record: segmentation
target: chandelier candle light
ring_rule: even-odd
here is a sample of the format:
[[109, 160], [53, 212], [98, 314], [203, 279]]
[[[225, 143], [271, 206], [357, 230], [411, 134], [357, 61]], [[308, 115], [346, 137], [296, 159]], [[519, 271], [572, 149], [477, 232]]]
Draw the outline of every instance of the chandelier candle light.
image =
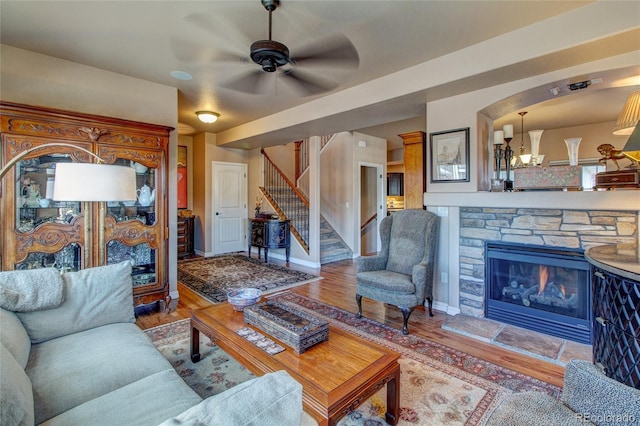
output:
[[504, 152], [504, 156], [506, 171], [506, 178], [504, 182], [504, 191], [513, 191], [513, 182], [510, 178], [511, 167], [511, 163], [513, 158], [513, 151], [509, 145], [513, 137], [513, 125], [509, 124], [503, 126], [504, 137], [505, 145]]
[[500, 192], [504, 191], [504, 181], [500, 177], [500, 170], [502, 158], [504, 157], [504, 150], [502, 149], [502, 145], [504, 137], [504, 133], [502, 130], [494, 131], [494, 138], [493, 142], [494, 146], [494, 163], [495, 177], [491, 181], [491, 192]]

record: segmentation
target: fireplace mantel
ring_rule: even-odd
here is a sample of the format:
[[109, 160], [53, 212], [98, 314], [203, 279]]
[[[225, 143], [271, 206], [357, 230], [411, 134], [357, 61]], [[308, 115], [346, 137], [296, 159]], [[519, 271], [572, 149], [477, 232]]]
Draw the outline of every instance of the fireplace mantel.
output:
[[606, 210], [610, 209], [640, 211], [640, 190], [618, 190], [616, 191], [531, 191], [509, 192], [451, 192], [443, 193], [425, 192], [423, 198], [425, 206], [462, 207], [550, 208], [580, 210]]

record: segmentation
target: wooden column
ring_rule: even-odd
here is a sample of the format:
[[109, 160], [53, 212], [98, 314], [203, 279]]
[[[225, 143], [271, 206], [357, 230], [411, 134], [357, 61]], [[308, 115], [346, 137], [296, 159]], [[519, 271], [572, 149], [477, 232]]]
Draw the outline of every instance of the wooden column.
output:
[[419, 131], [405, 133], [398, 135], [403, 139], [404, 151], [404, 201], [405, 209], [424, 208], [423, 203], [423, 195], [426, 189], [425, 182], [425, 175], [424, 152], [425, 132]]

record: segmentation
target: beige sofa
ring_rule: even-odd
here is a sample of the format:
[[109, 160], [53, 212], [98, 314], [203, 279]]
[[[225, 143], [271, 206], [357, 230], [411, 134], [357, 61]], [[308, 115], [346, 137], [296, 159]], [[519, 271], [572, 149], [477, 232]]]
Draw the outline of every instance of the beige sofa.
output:
[[302, 412], [302, 387], [285, 372], [276, 372], [245, 382], [204, 401], [182, 380], [141, 329], [135, 325], [129, 263], [123, 263], [59, 275], [54, 269], [0, 272], [0, 425], [174, 425], [180, 424], [269, 425], [300, 425]]

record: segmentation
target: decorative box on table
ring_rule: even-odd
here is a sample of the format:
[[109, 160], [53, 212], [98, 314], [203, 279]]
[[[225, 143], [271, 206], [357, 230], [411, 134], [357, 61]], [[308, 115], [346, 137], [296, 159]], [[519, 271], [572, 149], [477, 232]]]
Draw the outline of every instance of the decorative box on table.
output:
[[514, 189], [519, 190], [562, 189], [582, 189], [582, 166], [556, 166], [552, 167], [533, 167], [514, 169]]
[[315, 344], [328, 340], [329, 328], [329, 323], [306, 313], [283, 304], [271, 301], [266, 302], [257, 304], [244, 309], [244, 319], [247, 324], [253, 325], [289, 346], [299, 355]]
[[640, 188], [640, 170], [632, 169], [630, 170], [622, 170], [606, 172], [601, 172], [596, 174], [596, 188], [604, 188], [608, 189], [621, 188]]

